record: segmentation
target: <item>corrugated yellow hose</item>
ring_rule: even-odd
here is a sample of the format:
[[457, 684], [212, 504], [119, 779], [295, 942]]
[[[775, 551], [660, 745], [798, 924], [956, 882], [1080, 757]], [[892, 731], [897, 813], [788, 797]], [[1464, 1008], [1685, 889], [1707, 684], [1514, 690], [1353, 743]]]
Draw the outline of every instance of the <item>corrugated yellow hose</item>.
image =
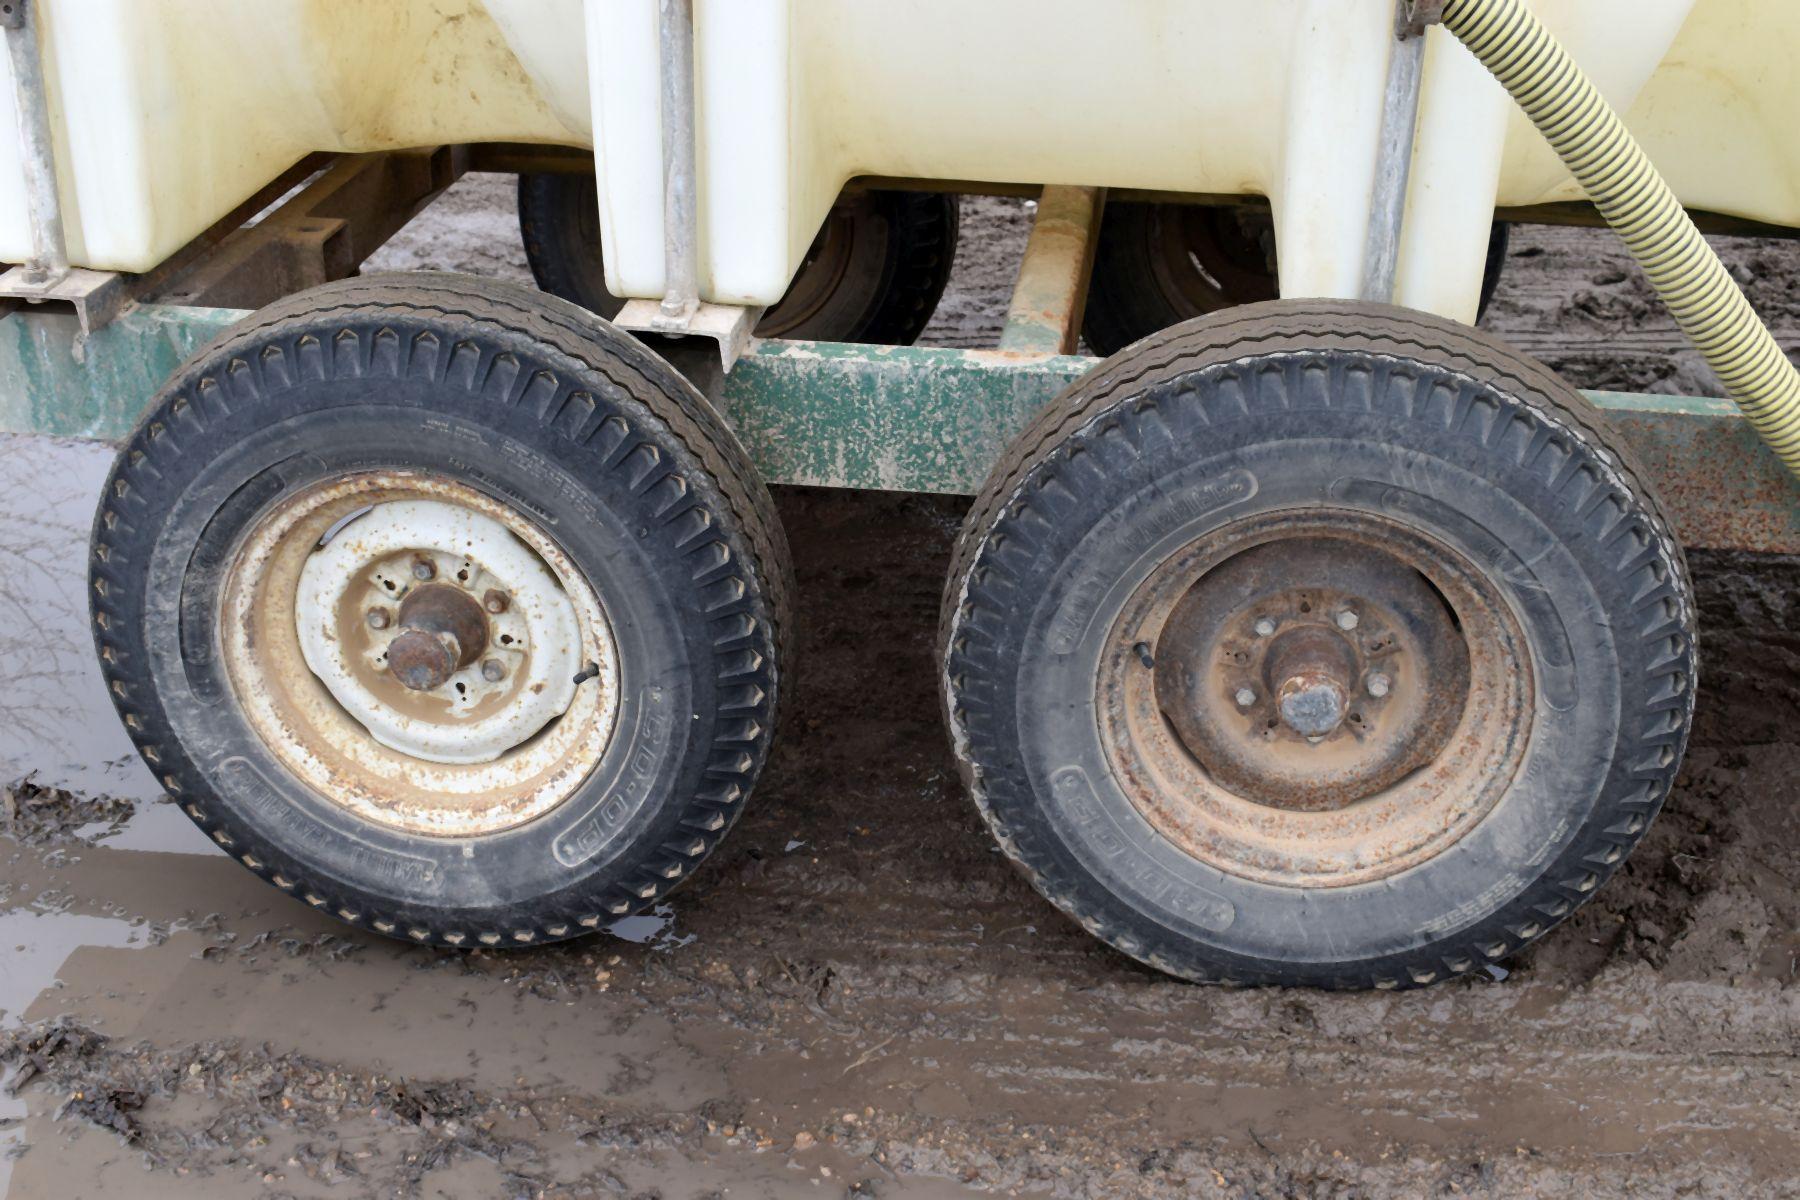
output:
[[1447, 0], [1442, 22], [1501, 82], [1570, 169], [1607, 221], [1621, 236], [1683, 328], [1761, 436], [1796, 476], [1800, 476], [1800, 375], [1616, 113], [1561, 46], [1521, 0]]

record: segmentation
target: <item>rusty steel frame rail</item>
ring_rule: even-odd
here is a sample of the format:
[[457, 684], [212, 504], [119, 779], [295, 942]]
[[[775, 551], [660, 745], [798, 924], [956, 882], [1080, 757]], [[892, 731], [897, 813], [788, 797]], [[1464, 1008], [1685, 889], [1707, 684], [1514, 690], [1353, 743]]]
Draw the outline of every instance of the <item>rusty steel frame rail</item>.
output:
[[135, 292], [145, 300], [185, 306], [254, 309], [308, 287], [347, 277], [413, 217], [466, 172], [469, 158], [466, 146], [442, 146], [417, 150], [341, 156], [331, 161], [296, 194], [253, 224], [244, 224], [221, 237], [203, 253], [191, 256], [173, 271], [160, 271], [153, 286]]
[[1071, 354], [1077, 347], [1105, 201], [1104, 188], [1053, 185], [1042, 188], [998, 347], [1005, 352], [1029, 354]]

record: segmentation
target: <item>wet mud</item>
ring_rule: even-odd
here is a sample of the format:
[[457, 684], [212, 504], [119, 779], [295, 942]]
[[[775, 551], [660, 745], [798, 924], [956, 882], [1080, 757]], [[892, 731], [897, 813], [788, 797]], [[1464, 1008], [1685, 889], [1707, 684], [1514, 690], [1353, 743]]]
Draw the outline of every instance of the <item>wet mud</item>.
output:
[[[0, 439], [0, 528], [28, 557], [0, 592], [0, 654], [45, 665], [30, 711], [0, 723], [0, 772], [29, 816], [0, 826], [0, 1195], [578, 1197], [1033, 1197], [1788, 1196], [1800, 1194], [1800, 561], [1694, 552], [1705, 658], [1695, 740], [1676, 791], [1642, 846], [1594, 901], [1504, 972], [1403, 995], [1201, 989], [1135, 966], [1062, 919], [1003, 861], [961, 791], [940, 725], [932, 662], [938, 594], [964, 501], [785, 488], [777, 497], [797, 559], [802, 624], [795, 695], [747, 815], [697, 877], [655, 913], [590, 940], [533, 950], [455, 952], [396, 944], [338, 924], [258, 882], [186, 825], [132, 756], [89, 663], [80, 558], [105, 448], [37, 439]], [[1663, 390], [1706, 391], [1657, 311], [1630, 317], [1632, 282], [1593, 283], [1614, 261], [1602, 234], [1523, 230], [1491, 321], [1586, 386], [1656, 370]], [[953, 295], [928, 338], [986, 345], [996, 336], [1026, 211], [1010, 201], [970, 202]], [[518, 268], [501, 183], [463, 184], [457, 225], [418, 222], [398, 248], [416, 265]], [[1766, 278], [1800, 279], [1800, 252], [1784, 246]], [[1561, 308], [1585, 288], [1599, 326]]]

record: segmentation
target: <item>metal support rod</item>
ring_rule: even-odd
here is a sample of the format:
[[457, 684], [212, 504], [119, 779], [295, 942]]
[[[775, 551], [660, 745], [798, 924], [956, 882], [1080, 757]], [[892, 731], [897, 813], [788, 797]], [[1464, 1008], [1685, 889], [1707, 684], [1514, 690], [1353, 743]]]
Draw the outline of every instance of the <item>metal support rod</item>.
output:
[[1014, 353], [1071, 354], [1077, 347], [1105, 198], [1104, 188], [1050, 185], [1043, 188], [1015, 285], [999, 348]]
[[24, 282], [45, 287], [64, 279], [70, 271], [57, 184], [52, 133], [33, 0], [0, 0], [0, 26], [4, 29], [12, 66], [22, 169], [24, 177], [33, 250], [31, 259], [24, 265]]
[[1415, 7], [1411, 0], [1397, 0], [1396, 35], [1389, 66], [1365, 254], [1361, 298], [1386, 303], [1392, 300], [1409, 187], [1420, 98], [1426, 40], [1422, 28], [1414, 28]]
[[659, 313], [673, 324], [685, 325], [698, 307], [698, 235], [693, 0], [659, 0], [659, 31], [661, 86], [661, 134], [663, 158], [665, 260], [665, 291]]

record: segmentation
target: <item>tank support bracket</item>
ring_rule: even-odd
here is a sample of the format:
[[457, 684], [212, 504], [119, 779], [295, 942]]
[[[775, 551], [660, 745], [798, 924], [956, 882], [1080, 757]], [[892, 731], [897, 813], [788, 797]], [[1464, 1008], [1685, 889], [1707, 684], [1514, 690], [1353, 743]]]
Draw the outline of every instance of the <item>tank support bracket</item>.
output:
[[1411, 23], [1419, 6], [1414, 0], [1397, 0], [1395, 41], [1392, 47], [1382, 114], [1378, 160], [1371, 206], [1361, 291], [1362, 299], [1384, 303], [1392, 302], [1411, 173], [1419, 111], [1425, 47], [1423, 27], [1411, 34]]

